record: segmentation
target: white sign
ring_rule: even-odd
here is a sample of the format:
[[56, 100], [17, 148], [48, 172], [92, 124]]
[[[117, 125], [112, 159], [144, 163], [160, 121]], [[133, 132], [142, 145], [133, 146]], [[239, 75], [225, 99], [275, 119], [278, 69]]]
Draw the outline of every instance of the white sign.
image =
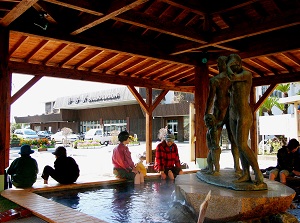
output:
[[259, 116], [259, 134], [262, 135], [290, 135], [290, 133], [292, 130], [292, 126], [290, 126], [291, 116], [291, 114], [287, 114], [283, 115], [263, 116]]

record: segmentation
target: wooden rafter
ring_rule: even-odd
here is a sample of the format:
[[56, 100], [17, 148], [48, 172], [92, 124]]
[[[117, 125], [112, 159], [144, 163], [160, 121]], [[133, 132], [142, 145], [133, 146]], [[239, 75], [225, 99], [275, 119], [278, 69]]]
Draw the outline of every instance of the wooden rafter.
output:
[[38, 1], [39, 0], [22, 0], [19, 4], [6, 14], [6, 16], [0, 20], [0, 25], [5, 27], [9, 25], [21, 15]]
[[104, 22], [115, 17], [120, 14], [125, 12], [137, 6], [138, 5], [142, 4], [150, 0], [136, 0], [136, 1], [128, 5], [126, 5], [113, 11], [106, 15], [90, 23], [75, 30], [70, 34], [72, 35], [76, 35], [99, 24]]

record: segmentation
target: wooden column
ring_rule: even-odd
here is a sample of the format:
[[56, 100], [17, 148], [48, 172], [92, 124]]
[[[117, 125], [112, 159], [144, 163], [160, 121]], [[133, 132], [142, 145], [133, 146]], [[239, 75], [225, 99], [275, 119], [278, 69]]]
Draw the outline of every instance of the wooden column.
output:
[[149, 109], [148, 110], [146, 114], [146, 163], [150, 163], [152, 160], [152, 128], [153, 124], [152, 117], [153, 112], [152, 105], [152, 89], [148, 88], [146, 88], [146, 104], [147, 104]]
[[168, 92], [168, 90], [163, 90], [153, 103], [152, 102], [152, 89], [147, 87], [146, 92], [146, 103], [134, 86], [128, 85], [128, 88], [139, 103], [142, 109], [145, 111], [146, 115], [146, 161], [147, 163], [152, 162], [152, 124], [153, 122], [152, 117], [153, 111]]
[[208, 67], [206, 63], [200, 63], [199, 66], [195, 67], [195, 134], [196, 138], [195, 151], [196, 160], [198, 163], [200, 168], [203, 168], [206, 164], [206, 160], [208, 152], [208, 149], [206, 143], [206, 133], [207, 129], [204, 122], [204, 116], [207, 98], [208, 98], [208, 93], [209, 89], [208, 88], [209, 84]]
[[1, 103], [0, 110], [0, 165], [0, 191], [4, 190], [4, 177], [5, 169], [9, 164], [9, 157], [10, 135], [10, 111], [11, 83], [12, 75], [8, 68], [9, 48], [9, 30], [5, 28], [0, 27], [0, 99]]

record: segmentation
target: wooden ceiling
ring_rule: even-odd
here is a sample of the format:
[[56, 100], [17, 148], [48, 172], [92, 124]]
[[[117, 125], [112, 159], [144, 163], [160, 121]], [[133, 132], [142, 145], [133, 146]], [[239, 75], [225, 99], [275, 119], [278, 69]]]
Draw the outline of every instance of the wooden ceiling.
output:
[[300, 81], [300, 0], [193, 0], [114, 0], [110, 1], [92, 0], [87, 1], [77, 0], [0, 0], [0, 26], [10, 29], [9, 52], [9, 67], [12, 72], [37, 75], [110, 83], [188, 92], [195, 92], [195, 66], [199, 66], [204, 58], [208, 58], [209, 75], [217, 75], [216, 59], [222, 55], [228, 56], [233, 53], [239, 54], [243, 60], [243, 66], [253, 73], [253, 82], [254, 86]]

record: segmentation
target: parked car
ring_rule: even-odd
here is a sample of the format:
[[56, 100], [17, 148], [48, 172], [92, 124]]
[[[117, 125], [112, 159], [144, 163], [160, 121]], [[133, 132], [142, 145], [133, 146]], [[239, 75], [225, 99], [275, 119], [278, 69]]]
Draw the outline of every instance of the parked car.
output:
[[39, 137], [35, 131], [31, 129], [16, 129], [14, 132], [15, 136], [16, 134], [18, 138], [27, 139], [39, 139]]
[[51, 134], [51, 139], [55, 141], [56, 143], [60, 143], [67, 144], [71, 143], [79, 139], [78, 135], [74, 134], [70, 134], [67, 136], [67, 140], [66, 142], [66, 137], [63, 135], [61, 131], [56, 133], [52, 135]]
[[45, 138], [51, 140], [51, 137], [52, 133], [48, 131], [38, 131], [37, 134], [40, 138]]
[[111, 142], [112, 136], [105, 134], [102, 129], [91, 129], [87, 131], [85, 135], [85, 140], [98, 140], [102, 145], [106, 145], [106, 146]]
[[84, 140], [85, 138], [85, 136], [86, 132], [80, 132], [82, 133], [78, 133], [78, 136], [80, 140]]

